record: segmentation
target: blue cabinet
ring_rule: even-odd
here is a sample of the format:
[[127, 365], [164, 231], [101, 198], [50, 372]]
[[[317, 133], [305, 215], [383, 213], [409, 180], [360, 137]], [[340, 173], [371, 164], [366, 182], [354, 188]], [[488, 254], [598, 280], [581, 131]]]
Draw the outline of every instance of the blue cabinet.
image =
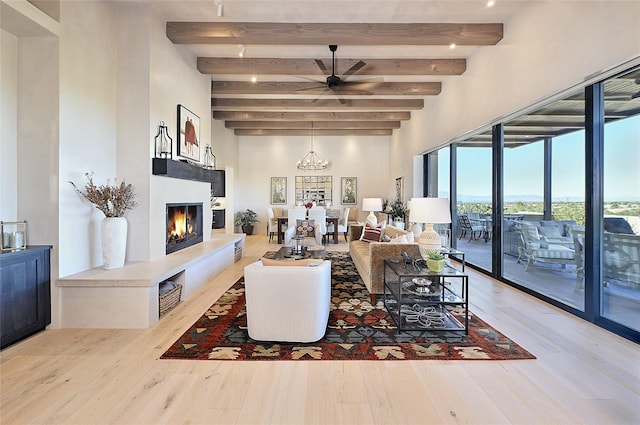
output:
[[50, 254], [51, 246], [28, 246], [26, 249], [0, 253], [0, 348], [4, 348], [29, 336], [44, 329], [51, 321], [50, 268]]

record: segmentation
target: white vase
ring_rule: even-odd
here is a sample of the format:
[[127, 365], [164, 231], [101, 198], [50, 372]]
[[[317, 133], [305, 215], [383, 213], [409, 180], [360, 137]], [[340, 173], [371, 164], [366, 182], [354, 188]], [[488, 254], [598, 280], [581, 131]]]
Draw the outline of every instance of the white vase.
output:
[[124, 266], [127, 240], [127, 222], [125, 217], [105, 217], [101, 224], [101, 236], [102, 250], [103, 268], [108, 270], [120, 268]]

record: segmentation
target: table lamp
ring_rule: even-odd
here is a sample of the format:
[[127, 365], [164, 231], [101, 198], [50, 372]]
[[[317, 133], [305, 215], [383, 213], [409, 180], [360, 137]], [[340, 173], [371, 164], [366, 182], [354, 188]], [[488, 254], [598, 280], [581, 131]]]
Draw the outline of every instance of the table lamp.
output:
[[418, 240], [419, 249], [422, 257], [426, 260], [430, 252], [439, 252], [441, 248], [441, 240], [439, 235], [433, 227], [433, 224], [440, 224], [451, 223], [451, 218], [449, 200], [446, 198], [434, 198], [428, 197], [426, 198], [412, 198], [409, 219], [411, 222], [425, 223], [425, 227]]
[[377, 219], [373, 211], [382, 211], [382, 202], [381, 198], [363, 198], [363, 205], [362, 207], [363, 211], [370, 211], [370, 214], [366, 218], [366, 223], [373, 225], [377, 225]]

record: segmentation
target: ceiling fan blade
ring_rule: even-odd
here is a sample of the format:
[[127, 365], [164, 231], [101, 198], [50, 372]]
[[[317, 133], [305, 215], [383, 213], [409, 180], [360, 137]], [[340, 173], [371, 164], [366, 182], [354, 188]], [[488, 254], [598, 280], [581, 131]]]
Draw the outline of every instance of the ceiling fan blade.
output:
[[359, 61], [355, 64], [345, 72], [342, 74], [345, 78], [356, 72], [362, 68], [366, 65], [366, 63], [362, 61]]
[[308, 85], [310, 86], [304, 88], [296, 89], [296, 92], [312, 91], [316, 91], [322, 89], [327, 89], [327, 86], [323, 82], [313, 81], [316, 85]]
[[315, 61], [318, 67], [321, 69], [324, 74], [325, 75], [329, 76], [330, 75], [329, 71], [325, 65], [323, 61], [316, 59]]

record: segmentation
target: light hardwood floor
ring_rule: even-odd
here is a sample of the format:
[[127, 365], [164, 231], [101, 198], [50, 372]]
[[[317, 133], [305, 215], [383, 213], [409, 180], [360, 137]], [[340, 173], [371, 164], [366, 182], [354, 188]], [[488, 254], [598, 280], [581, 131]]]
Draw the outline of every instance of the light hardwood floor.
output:
[[[266, 251], [278, 247], [263, 235], [247, 236], [245, 257], [163, 318], [154, 328], [142, 330], [48, 330], [0, 352], [0, 424], [13, 424], [369, 424], [433, 424], [437, 423], [520, 424], [640, 424], [640, 346], [470, 270], [470, 301], [472, 311], [536, 355], [536, 360], [498, 361], [268, 361], [262, 362], [159, 360], [160, 355], [243, 273], [243, 267]], [[328, 248], [347, 250], [344, 241]]]

